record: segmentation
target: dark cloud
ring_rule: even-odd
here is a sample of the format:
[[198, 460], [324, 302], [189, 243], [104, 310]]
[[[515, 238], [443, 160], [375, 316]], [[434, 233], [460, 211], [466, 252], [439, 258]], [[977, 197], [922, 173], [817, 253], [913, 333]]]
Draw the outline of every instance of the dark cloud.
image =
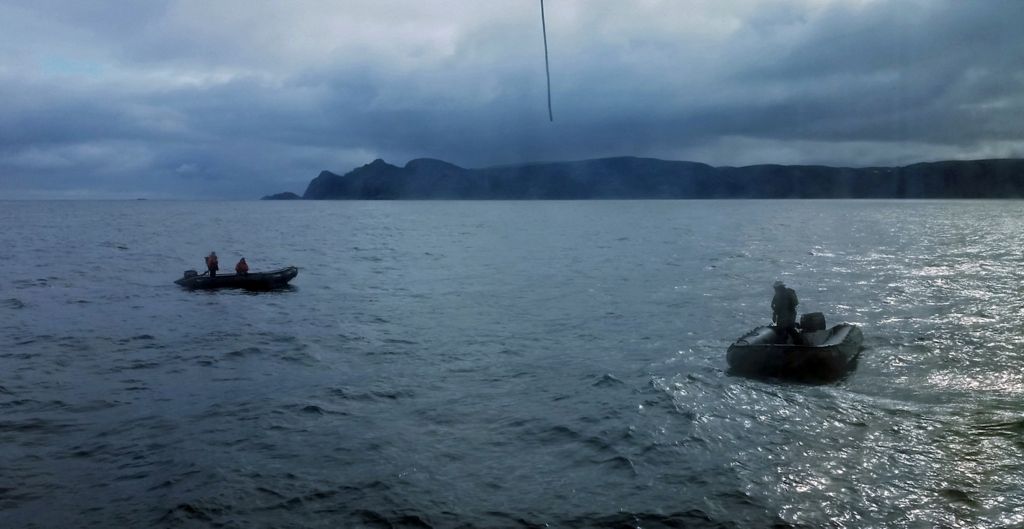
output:
[[556, 122], [547, 122], [538, 7], [530, 3], [442, 2], [241, 3], [174, 0], [125, 4], [40, 0], [5, 2], [0, 16], [0, 197], [84, 196], [251, 197], [282, 190], [299, 191], [321, 169], [344, 171], [380, 156], [398, 164], [415, 157], [439, 157], [467, 166], [619, 155], [645, 155], [731, 165], [767, 162], [866, 166], [943, 158], [1024, 156], [1024, 23], [1024, 3], [1009, 0], [980, 2], [833, 0], [678, 2], [553, 1], [548, 9]]

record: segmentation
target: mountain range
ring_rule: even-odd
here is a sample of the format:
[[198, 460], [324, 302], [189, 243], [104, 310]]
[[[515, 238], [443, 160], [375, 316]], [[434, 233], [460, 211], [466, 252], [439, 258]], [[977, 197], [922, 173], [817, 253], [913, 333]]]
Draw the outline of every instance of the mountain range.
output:
[[342, 175], [324, 171], [311, 181], [301, 197], [292, 193], [281, 193], [262, 198], [320, 200], [331, 199], [390, 200], [413, 199], [699, 199], [724, 198], [1024, 198], [1024, 159], [994, 159], [921, 163], [898, 167], [874, 167], [856, 168], [809, 165], [756, 165], [741, 167], [715, 167], [701, 163], [632, 157], [615, 157], [568, 162], [531, 163], [475, 169], [468, 169], [437, 159], [414, 159], [401, 168], [379, 159]]

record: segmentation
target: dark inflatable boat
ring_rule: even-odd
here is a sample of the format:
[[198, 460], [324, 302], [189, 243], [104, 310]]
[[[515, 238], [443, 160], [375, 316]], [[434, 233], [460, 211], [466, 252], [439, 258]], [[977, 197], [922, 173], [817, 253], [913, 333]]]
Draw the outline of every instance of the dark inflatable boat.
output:
[[186, 271], [183, 277], [174, 282], [179, 285], [192, 290], [200, 289], [204, 290], [226, 288], [238, 288], [250, 290], [270, 290], [285, 287], [291, 279], [297, 276], [298, 270], [295, 266], [284, 268], [267, 272], [259, 272], [244, 274], [227, 274], [211, 277], [205, 273], [200, 275], [194, 270]]
[[801, 320], [800, 344], [793, 344], [785, 334], [770, 326], [757, 327], [740, 338], [728, 348], [727, 361], [733, 373], [750, 376], [775, 377], [807, 381], [830, 381], [840, 378], [854, 368], [860, 352], [863, 336], [859, 327], [845, 322], [826, 330], [824, 318], [820, 313], [806, 314]]

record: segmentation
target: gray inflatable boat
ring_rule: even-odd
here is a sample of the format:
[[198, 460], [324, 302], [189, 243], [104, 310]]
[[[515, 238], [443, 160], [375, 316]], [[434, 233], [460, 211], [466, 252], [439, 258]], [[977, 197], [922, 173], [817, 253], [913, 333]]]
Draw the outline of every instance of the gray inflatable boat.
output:
[[859, 327], [849, 323], [839, 324], [829, 329], [825, 329], [824, 317], [819, 313], [805, 314], [801, 320], [800, 344], [793, 344], [786, 335], [773, 326], [757, 327], [734, 342], [727, 350], [727, 361], [732, 371], [740, 375], [772, 377], [811, 381], [828, 381], [840, 378], [853, 368], [860, 353], [863, 336]]
[[286, 287], [291, 279], [297, 276], [298, 270], [294, 265], [281, 269], [265, 272], [253, 272], [246, 274], [226, 274], [210, 277], [205, 273], [200, 275], [194, 270], [186, 271], [183, 277], [174, 282], [185, 288], [193, 290], [209, 290], [225, 288], [239, 288], [249, 290], [271, 290]]

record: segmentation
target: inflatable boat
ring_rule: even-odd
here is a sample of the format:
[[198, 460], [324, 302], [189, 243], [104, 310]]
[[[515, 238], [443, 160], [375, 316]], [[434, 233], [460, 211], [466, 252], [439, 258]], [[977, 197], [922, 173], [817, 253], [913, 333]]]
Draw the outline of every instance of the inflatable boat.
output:
[[774, 326], [757, 327], [734, 342], [727, 350], [727, 361], [732, 371], [740, 375], [784, 378], [809, 381], [829, 381], [837, 379], [848, 373], [855, 365], [860, 352], [863, 336], [859, 327], [849, 323], [842, 323], [826, 330], [823, 316], [819, 313], [804, 315], [801, 321], [800, 343], [794, 343], [785, 332]]
[[183, 277], [174, 282], [185, 288], [193, 290], [205, 290], [225, 288], [238, 288], [250, 290], [270, 290], [287, 286], [288, 282], [297, 276], [298, 270], [294, 265], [286, 268], [265, 272], [256, 272], [245, 274], [225, 274], [212, 277], [206, 273], [200, 274], [193, 270], [186, 271]]

